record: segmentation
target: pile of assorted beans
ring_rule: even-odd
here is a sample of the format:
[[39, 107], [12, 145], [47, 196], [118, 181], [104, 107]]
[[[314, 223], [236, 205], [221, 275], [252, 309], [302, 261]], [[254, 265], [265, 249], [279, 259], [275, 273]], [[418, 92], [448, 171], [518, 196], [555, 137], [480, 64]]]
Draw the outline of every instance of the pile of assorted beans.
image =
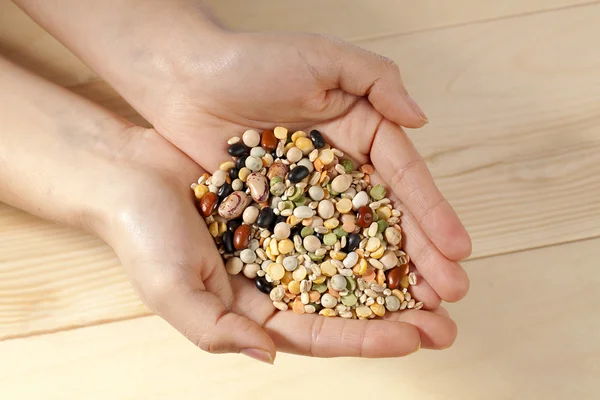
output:
[[297, 313], [318, 313], [322, 315], [364, 319], [384, 316], [385, 312], [422, 307], [423, 303], [413, 299], [407, 287], [417, 284], [417, 276], [409, 270], [409, 257], [401, 248], [400, 212], [392, 207], [384, 186], [370, 184], [373, 166], [366, 164], [357, 169], [352, 161], [344, 158], [343, 152], [328, 145], [319, 131], [289, 133], [285, 127], [278, 127], [271, 131], [247, 130], [243, 135], [229, 139], [227, 150], [234, 160], [223, 162], [213, 175], [204, 174], [192, 187], [200, 210], [224, 260], [227, 272], [232, 275], [243, 274], [254, 281], [258, 290], [269, 295], [275, 307], [281, 311], [291, 309]]

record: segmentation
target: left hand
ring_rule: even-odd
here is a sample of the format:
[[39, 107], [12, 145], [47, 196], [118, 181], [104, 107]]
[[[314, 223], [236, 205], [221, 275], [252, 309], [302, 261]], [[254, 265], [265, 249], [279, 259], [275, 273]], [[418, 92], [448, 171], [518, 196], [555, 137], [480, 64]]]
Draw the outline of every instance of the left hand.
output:
[[423, 289], [428, 308], [436, 308], [441, 300], [456, 301], [462, 298], [468, 290], [468, 277], [456, 262], [470, 255], [471, 244], [468, 234], [450, 205], [437, 188], [425, 163], [400, 125], [415, 128], [425, 124], [424, 115], [408, 95], [401, 80], [398, 67], [392, 61], [347, 43], [317, 35], [305, 34], [225, 34], [222, 38], [220, 54], [206, 59], [184, 59], [177, 63], [176, 73], [171, 76], [169, 96], [153, 99], [155, 114], [145, 113], [158, 131], [208, 171], [214, 171], [222, 161], [228, 159], [225, 149], [227, 139], [249, 128], [270, 129], [278, 125], [299, 129], [319, 129], [335, 147], [339, 148], [360, 163], [373, 162], [380, 180], [390, 188], [405, 214], [402, 226], [406, 236], [406, 248], [418, 270], [430, 287]]

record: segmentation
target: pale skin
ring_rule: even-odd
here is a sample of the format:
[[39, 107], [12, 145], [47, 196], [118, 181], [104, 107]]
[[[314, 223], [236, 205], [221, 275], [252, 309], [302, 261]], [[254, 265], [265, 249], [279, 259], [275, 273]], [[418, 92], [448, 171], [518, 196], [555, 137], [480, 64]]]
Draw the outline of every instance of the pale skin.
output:
[[[346, 356], [391, 357], [409, 354], [421, 347], [435, 349], [447, 348], [456, 338], [456, 326], [439, 303], [460, 300], [468, 290], [468, 277], [457, 262], [471, 254], [470, 238], [452, 208], [438, 190], [426, 166], [401, 127], [419, 128], [427, 122], [426, 116], [408, 95], [396, 66], [391, 61], [338, 40], [311, 34], [253, 34], [232, 32], [218, 25], [200, 1], [184, 0], [81, 1], [77, 0], [18, 0], [20, 6], [109, 82], [155, 127], [151, 129], [133, 126], [95, 105], [3, 62], [0, 107], [2, 144], [0, 156], [0, 200], [46, 218], [73, 224], [98, 234], [114, 248], [144, 302], [199, 347], [212, 353], [239, 352], [270, 363], [280, 351], [323, 357]], [[331, 143], [361, 163], [371, 160], [377, 171], [375, 179], [393, 189], [391, 197], [401, 205], [406, 249], [421, 280], [412, 293], [425, 302], [425, 309], [387, 314], [384, 320], [359, 321], [274, 311], [268, 296], [257, 291], [245, 276], [228, 277], [201, 216], [196, 211], [189, 186], [202, 172], [215, 170], [220, 162], [227, 159], [225, 141], [249, 128], [268, 129], [280, 124], [294, 129], [320, 129]]]

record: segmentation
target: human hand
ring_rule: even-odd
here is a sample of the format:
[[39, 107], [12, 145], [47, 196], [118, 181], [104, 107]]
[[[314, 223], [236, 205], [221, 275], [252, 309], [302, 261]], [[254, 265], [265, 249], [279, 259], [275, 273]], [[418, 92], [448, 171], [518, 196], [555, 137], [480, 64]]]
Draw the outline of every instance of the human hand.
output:
[[[274, 355], [275, 349], [318, 356], [397, 356], [413, 352], [420, 344], [429, 348], [443, 348], [452, 343], [456, 334], [455, 325], [439, 306], [442, 299], [453, 301], [460, 299], [467, 292], [468, 280], [462, 268], [454, 261], [467, 255], [470, 250], [469, 239], [453, 211], [437, 189], [423, 161], [402, 129], [375, 109], [374, 104], [402, 104], [399, 108], [385, 110], [398, 123], [410, 126], [423, 124], [405, 99], [402, 86], [395, 92], [371, 90], [370, 99], [325, 86], [306, 64], [307, 55], [293, 58], [300, 48], [313, 52], [312, 40], [328, 40], [310, 35], [301, 38], [306, 44], [290, 44], [277, 36], [271, 48], [261, 35], [251, 35], [234, 44], [233, 57], [223, 56], [229, 60], [222, 69], [203, 61], [204, 67], [181, 66], [181, 70], [190, 70], [190, 74], [171, 80], [169, 96], [146, 99], [155, 104], [156, 114], [145, 113], [159, 132], [199, 164], [204, 170], [213, 171], [227, 158], [225, 141], [249, 127], [268, 129], [280, 124], [308, 129], [316, 128], [322, 131], [333, 145], [343, 150], [360, 164], [372, 160], [378, 172], [374, 177], [393, 189], [395, 200], [402, 199], [404, 245], [422, 279], [412, 290], [413, 295], [424, 302], [426, 309], [391, 315], [384, 321], [353, 321], [277, 312], [267, 297], [256, 290], [251, 282], [240, 276], [228, 279], [204, 225], [181, 192], [156, 205], [152, 215], [163, 214], [161, 219], [146, 217], [146, 210], [134, 208], [131, 213], [138, 216], [127, 220], [137, 221], [135, 231], [158, 237], [153, 246], [135, 246], [141, 240], [136, 235], [121, 251], [132, 256], [120, 256], [145, 278], [136, 283], [150, 307], [170, 322], [201, 348], [214, 352], [250, 351], [252, 355], [267, 360]], [[381, 73], [392, 75], [386, 79], [372, 78], [378, 82], [394, 81], [401, 86], [395, 67], [378, 56], [358, 50], [346, 56], [366, 58], [366, 63], [381, 64]], [[273, 59], [265, 61], [265, 54], [281, 54], [286, 47], [294, 50], [284, 56], [285, 66]], [[322, 49], [314, 57], [319, 61], [332, 52]], [[342, 46], [341, 58], [347, 45], [334, 42], [330, 46]], [[252, 77], [240, 80], [240, 70]], [[149, 197], [156, 199], [163, 198], [157, 194]], [[261, 62], [252, 64], [254, 58]]]
[[382, 182], [391, 188], [406, 215], [403, 228], [407, 237], [406, 248], [420, 273], [431, 286], [426, 292], [427, 306], [435, 309], [441, 300], [456, 301], [463, 297], [468, 290], [468, 277], [456, 262], [470, 254], [471, 246], [469, 237], [454, 211], [437, 188], [426, 165], [399, 124], [416, 128], [424, 124], [403, 87], [397, 67], [389, 60], [346, 43], [315, 35], [225, 34], [221, 39], [221, 54], [205, 59], [182, 59], [175, 70], [180, 72], [164, 79], [171, 79], [170, 95], [151, 101], [157, 113], [148, 116], [157, 130], [206, 169], [212, 172], [226, 156], [224, 143], [228, 138], [250, 127], [270, 129], [279, 124], [302, 129], [317, 128], [327, 135], [330, 142], [361, 163], [372, 161]]
[[[120, 18], [117, 24], [102, 24], [114, 14], [110, 7], [94, 13], [93, 19], [71, 18], [54, 24], [59, 32], [84, 59], [102, 73], [163, 135], [207, 170], [212, 171], [225, 156], [224, 140], [250, 127], [269, 129], [276, 125], [307, 129], [315, 127], [324, 132], [330, 142], [360, 162], [371, 159], [383, 179], [402, 202], [405, 246], [422, 278], [414, 293], [430, 309], [437, 309], [441, 298], [452, 301], [460, 299], [467, 291], [468, 279], [456, 261], [470, 253], [470, 240], [456, 215], [437, 189], [424, 163], [399, 125], [418, 128], [425, 122], [404, 90], [396, 66], [383, 58], [335, 40], [313, 35], [231, 34], [215, 29], [193, 30], [199, 20], [194, 14], [197, 10], [191, 1], [181, 0], [153, 15], [146, 6], [144, 22], [131, 27], [132, 18]], [[253, 301], [238, 302], [237, 297], [245, 299], [243, 291], [252, 289], [256, 302], [269, 302], [246, 283], [235, 278], [233, 284], [236, 299], [229, 309], [248, 316], [260, 324], [266, 320], [266, 329], [282, 350], [323, 355], [343, 355], [390, 356], [403, 354], [416, 347], [418, 338], [403, 333], [404, 341], [388, 340], [408, 327], [402, 324], [385, 325], [385, 330], [379, 330], [386, 321], [339, 321], [280, 313], [270, 319], [261, 317], [262, 306], [247, 308]], [[451, 320], [419, 309], [392, 318], [406, 318], [419, 331], [423, 346], [437, 348], [446, 346], [453, 341], [456, 332]], [[206, 338], [217, 340], [216, 345], [204, 346], [213, 351], [234, 351], [239, 348], [206, 333], [216, 326], [204, 326], [194, 317], [211, 310], [187, 310], [192, 329], [182, 330], [197, 343], [207, 343]], [[181, 24], [172, 28], [168, 41], [156, 27], [164, 25], [165, 19], [160, 14], [180, 17]], [[85, 24], [79, 35], [68, 35], [68, 26], [73, 23]], [[70, 13], [82, 15], [81, 4], [73, 1]], [[174, 317], [154, 306], [158, 313], [175, 322]], [[119, 52], [110, 64], [104, 63], [111, 52]], [[338, 338], [366, 338], [346, 343]], [[135, 16], [141, 9], [132, 6], [130, 15]], [[273, 348], [264, 341], [262, 349], [270, 352]], [[126, 28], [129, 35], [125, 38], [118, 36]], [[177, 9], [185, 3], [187, 8], [183, 14]], [[102, 34], [94, 34], [94, 23]], [[167, 277], [167, 288], [174, 281]], [[89, 45], [95, 39], [100, 45]], [[173, 323], [181, 330], [182, 324]]]
[[[370, 157], [379, 172], [375, 178], [394, 188], [396, 198], [403, 198], [405, 246], [423, 280], [413, 290], [413, 294], [424, 302], [427, 309], [437, 309], [442, 298], [452, 301], [459, 299], [466, 293], [468, 282], [463, 270], [451, 259], [464, 257], [470, 250], [470, 243], [455, 215], [436, 188], [426, 167], [402, 129], [382, 116], [367, 99], [336, 91], [332, 105], [326, 101], [314, 109], [310, 108], [311, 102], [300, 96], [287, 96], [312, 82], [315, 93], [319, 82], [312, 76], [303, 75], [309, 68], [292, 60], [285, 76], [294, 76], [290, 70], [298, 64], [298, 77], [290, 82], [302, 82], [297, 88], [281, 76], [280, 86], [274, 87], [270, 82], [278, 79], [278, 73], [261, 65], [277, 65], [273, 62], [247, 67], [256, 79], [261, 76], [264, 89], [249, 87], [236, 81], [237, 61], [229, 63], [223, 72], [211, 67], [211, 79], [203, 80], [202, 74], [186, 79], [187, 85], [172, 84], [172, 99], [165, 98], [153, 122], [158, 130], [207, 170], [212, 171], [227, 157], [224, 143], [230, 136], [239, 134], [247, 127], [271, 128], [284, 122], [300, 128], [315, 127], [328, 135], [334, 146], [342, 149], [358, 162], [365, 163]], [[243, 278], [236, 277], [232, 280], [235, 296], [234, 309], [262, 325], [263, 321], [268, 321], [267, 330], [275, 339], [284, 327], [287, 335], [293, 335], [295, 346], [289, 347], [283, 346], [283, 350], [299, 352], [308, 345], [315, 347], [313, 330], [322, 323], [328, 337], [337, 331], [341, 337], [352, 336], [361, 325], [339, 321], [324, 321], [318, 316], [297, 316], [279, 313], [272, 317], [273, 309], [269, 301], [259, 293]], [[455, 333], [453, 324], [440, 324], [434, 329], [427, 329], [432, 313], [423, 312], [410, 312], [410, 322], [420, 331], [425, 347], [444, 347], [453, 340]], [[360, 349], [350, 354], [379, 355], [402, 354], [402, 350], [380, 347], [384, 340], [369, 350], [352, 344], [331, 341], [324, 350], [330, 355], [345, 355], [351, 349]], [[409, 110], [400, 111], [399, 120], [403, 120], [405, 125], [420, 123]], [[395, 343], [409, 349], [414, 342], [407, 340]], [[213, 350], [234, 345], [234, 341], [228, 344], [211, 345]], [[364, 53], [375, 62], [384, 62], [379, 57]], [[426, 236], [426, 228], [433, 234], [433, 238]], [[256, 55], [258, 48], [254, 48], [248, 53]], [[259, 119], [261, 109], [268, 111]], [[386, 335], [395, 328], [387, 327]], [[450, 254], [445, 257], [439, 248]], [[242, 56], [240, 63], [247, 63]]]
[[256, 290], [254, 282], [240, 275], [229, 277], [203, 220], [195, 208], [187, 183], [200, 173], [197, 166], [152, 129], [135, 135], [128, 145], [128, 163], [136, 173], [131, 175], [126, 167], [122, 175], [130, 178], [120, 186], [121, 193], [110, 195], [116, 201], [106, 207], [110, 216], [107, 231], [102, 235], [114, 248], [145, 303], [202, 349], [212, 352], [240, 352], [271, 363], [276, 350], [322, 357], [341, 356], [386, 357], [405, 355], [414, 351], [421, 345], [427, 348], [444, 348], [453, 342], [456, 333], [454, 324], [441, 307], [434, 311], [410, 310], [400, 313], [388, 313], [385, 320], [347, 320], [340, 318], [329, 318], [314, 314], [299, 315], [275, 310], [269, 297]]

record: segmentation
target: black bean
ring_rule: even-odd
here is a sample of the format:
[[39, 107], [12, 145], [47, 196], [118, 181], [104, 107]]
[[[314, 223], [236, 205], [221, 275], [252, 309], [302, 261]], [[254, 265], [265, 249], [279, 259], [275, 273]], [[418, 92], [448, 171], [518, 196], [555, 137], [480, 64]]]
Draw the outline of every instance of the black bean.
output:
[[293, 183], [297, 183], [308, 176], [309, 175], [309, 171], [307, 167], [300, 165], [301, 166], [297, 166], [291, 170], [288, 174], [287, 179], [288, 179]]
[[315, 236], [322, 242], [323, 242], [324, 234], [320, 233], [314, 233]]
[[313, 303], [308, 303], [311, 305], [315, 307], [316, 313], [317, 313], [324, 308], [323, 307], [321, 304]]
[[287, 221], [287, 217], [279, 215], [280, 216], [277, 216], [275, 221], [274, 224], [275, 225], [276, 225], [281, 222], [285, 222]]
[[262, 208], [258, 216], [256, 223], [258, 226], [264, 228], [268, 228], [272, 226], [276, 219], [276, 216], [273, 211], [270, 207], [266, 207]]
[[303, 225], [299, 224], [291, 228], [289, 237], [292, 238], [297, 235], [300, 235], [300, 233], [303, 227]]
[[236, 161], [236, 168], [238, 171], [245, 167], [245, 163], [247, 158], [247, 156], [240, 156]]
[[322, 135], [318, 130], [312, 130], [309, 135], [312, 142], [315, 148], [319, 149], [324, 147], [326, 144], [325, 140]]
[[273, 287], [272, 284], [267, 281], [265, 277], [256, 277], [255, 282], [256, 287], [262, 292], [266, 294], [269, 294]]
[[243, 223], [243, 222], [241, 218], [240, 219], [236, 219], [230, 220], [227, 224], [227, 228], [230, 232], [234, 233], [237, 228]]
[[231, 254], [235, 252], [236, 251], [234, 247], [233, 240], [234, 234], [233, 232], [228, 230], [223, 234], [222, 238], [224, 247], [226, 252]]
[[217, 194], [218, 194], [219, 198], [221, 201], [231, 194], [232, 192], [233, 194], [233, 189], [231, 185], [232, 184], [226, 183], [224, 185], [220, 187]]
[[250, 148], [244, 144], [240, 142], [233, 144], [229, 146], [227, 150], [229, 155], [234, 156], [232, 157], [248, 156], [250, 152]]
[[360, 235], [355, 233], [349, 235], [347, 239], [346, 252], [350, 252], [355, 250], [359, 245], [361, 241], [362, 240]]
[[236, 168], [231, 168], [229, 171], [229, 176], [231, 180], [232, 181], [238, 178], [238, 174], [239, 170]]

